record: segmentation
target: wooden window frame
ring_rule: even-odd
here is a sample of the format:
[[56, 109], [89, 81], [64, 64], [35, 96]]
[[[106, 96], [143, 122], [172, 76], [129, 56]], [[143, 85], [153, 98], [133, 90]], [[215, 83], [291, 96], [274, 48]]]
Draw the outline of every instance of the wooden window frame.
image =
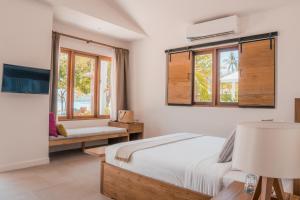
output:
[[232, 50], [239, 50], [239, 46], [237, 45], [231, 45], [227, 46], [211, 48], [210, 48], [198, 50], [194, 52], [193, 73], [195, 72], [195, 56], [203, 54], [212, 53], [212, 61], [213, 59], [212, 68], [212, 102], [199, 102], [195, 101], [194, 94], [195, 82], [193, 79], [193, 97], [192, 102], [193, 100], [193, 105], [197, 106], [210, 107], [238, 107], [238, 102], [234, 103], [232, 103], [220, 102], [220, 73], [219, 74], [220, 68], [220, 52], [222, 52]]
[[[61, 52], [64, 53], [68, 54], [67, 79], [67, 88], [66, 111], [66, 116], [58, 116], [58, 120], [60, 121], [83, 120], [106, 119], [110, 119], [110, 115], [100, 115], [100, 109], [99, 111], [100, 103], [100, 93], [99, 88], [100, 90], [101, 64], [101, 60], [108, 61], [112, 62], [112, 58], [105, 56], [93, 54], [67, 48], [61, 48]], [[75, 55], [87, 57], [95, 59], [95, 68], [94, 73], [93, 71], [95, 77], [94, 84], [93, 101], [94, 105], [92, 106], [93, 108], [93, 115], [81, 116], [74, 116], [74, 82], [75, 62]]]

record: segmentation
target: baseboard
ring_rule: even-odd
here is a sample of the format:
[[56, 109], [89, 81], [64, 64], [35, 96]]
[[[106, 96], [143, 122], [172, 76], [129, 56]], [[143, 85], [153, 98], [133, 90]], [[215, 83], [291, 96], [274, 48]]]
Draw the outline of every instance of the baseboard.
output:
[[0, 165], [0, 172], [4, 172], [9, 171], [20, 169], [31, 167], [47, 164], [49, 164], [49, 157], [45, 157], [47, 158], [42, 158], [28, 161], [18, 162], [6, 165]]

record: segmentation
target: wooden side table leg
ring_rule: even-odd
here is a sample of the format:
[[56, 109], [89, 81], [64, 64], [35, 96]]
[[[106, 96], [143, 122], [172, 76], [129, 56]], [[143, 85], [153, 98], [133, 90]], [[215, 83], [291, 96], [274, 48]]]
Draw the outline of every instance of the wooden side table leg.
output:
[[273, 185], [274, 181], [274, 179], [273, 178], [263, 177], [262, 178], [262, 187], [261, 196], [261, 200], [271, 200], [272, 190]]
[[262, 177], [259, 177], [259, 180], [257, 184], [256, 189], [252, 197], [252, 200], [258, 200], [260, 196], [262, 184]]
[[278, 178], [274, 179], [274, 184], [273, 186], [278, 200], [284, 200], [285, 198], [283, 187], [281, 179], [276, 179]]
[[100, 162], [100, 193], [103, 194], [103, 190], [104, 184], [103, 186], [104, 182], [103, 180], [104, 178], [104, 162], [102, 159]]

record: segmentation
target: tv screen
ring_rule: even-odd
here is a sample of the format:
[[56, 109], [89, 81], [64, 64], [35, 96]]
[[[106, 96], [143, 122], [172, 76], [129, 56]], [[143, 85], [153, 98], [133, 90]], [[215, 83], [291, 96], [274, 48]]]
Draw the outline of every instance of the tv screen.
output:
[[50, 70], [41, 69], [21, 66], [14, 65], [8, 64], [4, 64], [3, 67], [2, 91], [2, 92], [19, 93], [42, 94], [48, 94], [49, 92], [49, 88]]

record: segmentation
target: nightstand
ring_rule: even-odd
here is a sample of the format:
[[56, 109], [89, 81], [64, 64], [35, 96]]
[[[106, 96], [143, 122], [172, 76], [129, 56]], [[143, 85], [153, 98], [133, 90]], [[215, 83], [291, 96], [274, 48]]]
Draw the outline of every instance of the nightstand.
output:
[[[211, 199], [214, 200], [251, 200], [252, 196], [253, 195], [244, 192], [244, 183], [238, 182], [235, 181], [226, 188], [219, 193], [218, 195]], [[300, 200], [300, 197], [295, 195], [289, 194], [286, 193], [287, 196], [286, 200]], [[275, 198], [273, 199], [275, 200]]]
[[143, 139], [144, 127], [144, 123], [139, 122], [127, 123], [120, 122], [114, 121], [112, 121], [108, 123], [109, 126], [122, 128], [126, 128], [128, 132], [130, 140], [130, 141], [133, 140]]

